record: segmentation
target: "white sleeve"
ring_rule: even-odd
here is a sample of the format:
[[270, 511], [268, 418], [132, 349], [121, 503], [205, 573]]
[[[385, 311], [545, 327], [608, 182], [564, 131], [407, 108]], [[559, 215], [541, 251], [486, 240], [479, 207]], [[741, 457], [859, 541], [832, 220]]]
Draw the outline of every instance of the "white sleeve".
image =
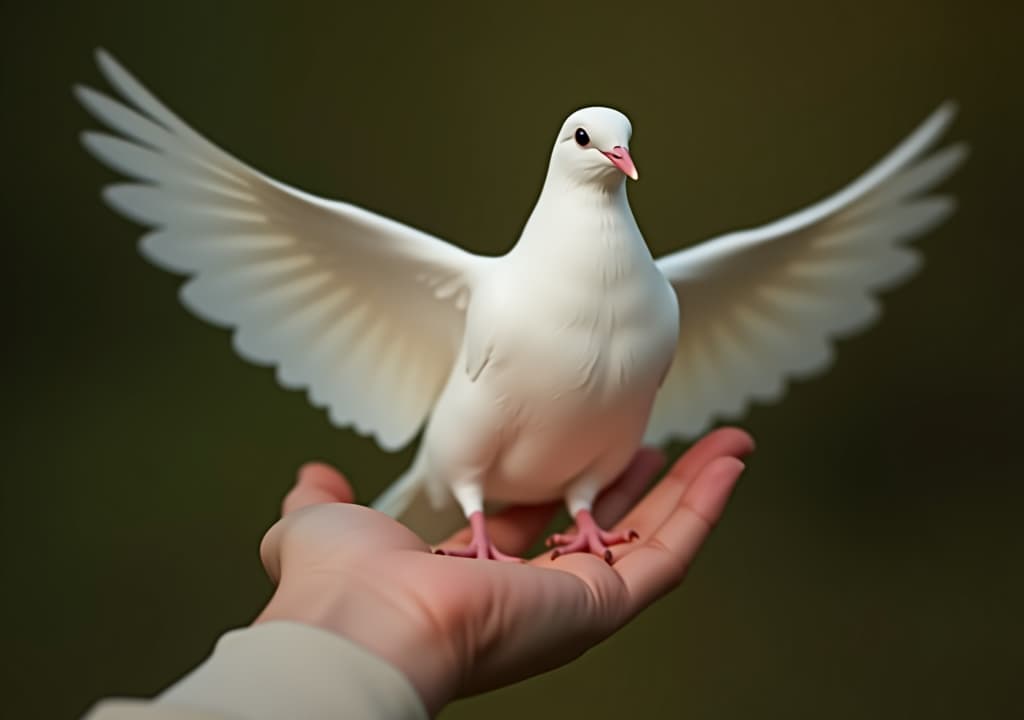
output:
[[223, 634], [209, 658], [153, 700], [106, 699], [95, 705], [84, 720], [277, 720], [288, 717], [297, 720], [336, 720], [340, 718], [364, 718], [368, 720], [427, 720], [428, 715], [415, 689], [403, 674], [361, 646], [328, 631], [292, 622], [274, 621]]

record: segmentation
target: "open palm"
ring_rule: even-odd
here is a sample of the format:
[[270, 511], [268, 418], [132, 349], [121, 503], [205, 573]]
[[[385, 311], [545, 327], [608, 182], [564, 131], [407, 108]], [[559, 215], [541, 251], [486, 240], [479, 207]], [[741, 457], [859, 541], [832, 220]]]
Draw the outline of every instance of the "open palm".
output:
[[[390, 517], [353, 503], [352, 489], [340, 474], [324, 464], [306, 465], [283, 505], [284, 517], [266, 535], [261, 550], [266, 569], [279, 588], [258, 621], [290, 619], [324, 627], [354, 640], [404, 672], [433, 712], [449, 699], [501, 686], [564, 664], [614, 632], [646, 606], [678, 584], [723, 508], [744, 465], [738, 460], [753, 449], [752, 439], [739, 429], [716, 430], [694, 445], [638, 504], [638, 500], [664, 461], [659, 451], [643, 449], [620, 479], [603, 494], [594, 510], [598, 521], [617, 530], [636, 529], [640, 540], [617, 548], [612, 566], [587, 552], [551, 559], [546, 553], [522, 564], [437, 556], [419, 537]], [[510, 508], [490, 518], [488, 527], [496, 544], [507, 553], [523, 553], [537, 540], [558, 507], [554, 505]], [[468, 527], [440, 546], [466, 544]]]

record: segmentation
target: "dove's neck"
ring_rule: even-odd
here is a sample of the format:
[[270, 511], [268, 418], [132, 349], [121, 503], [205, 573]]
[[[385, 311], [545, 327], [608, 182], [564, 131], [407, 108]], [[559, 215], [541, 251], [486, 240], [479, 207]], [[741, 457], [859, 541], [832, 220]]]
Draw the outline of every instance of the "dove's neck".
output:
[[571, 269], [581, 274], [592, 272], [606, 277], [609, 266], [624, 269], [639, 262], [650, 261], [651, 257], [633, 217], [623, 181], [603, 183], [591, 182], [582, 183], [549, 175], [534, 209], [513, 252], [531, 262], [553, 264], [564, 270]]

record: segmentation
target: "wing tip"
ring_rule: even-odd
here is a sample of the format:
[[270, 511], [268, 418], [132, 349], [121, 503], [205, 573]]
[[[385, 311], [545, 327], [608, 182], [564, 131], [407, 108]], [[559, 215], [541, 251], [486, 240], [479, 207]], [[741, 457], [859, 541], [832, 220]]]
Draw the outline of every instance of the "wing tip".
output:
[[153, 228], [159, 227], [161, 223], [153, 219], [138, 207], [139, 192], [148, 189], [143, 183], [126, 181], [113, 183], [105, 186], [101, 189], [100, 195], [106, 205], [119, 214], [133, 222], [144, 227]]
[[[107, 156], [103, 149], [104, 139], [112, 137], [100, 131], [90, 130], [84, 130], [78, 133], [78, 141], [82, 148], [91, 156], [104, 166], [113, 170], [118, 171], [119, 169]], [[101, 189], [100, 195], [109, 206], [111, 206], [111, 202], [107, 199], [106, 192], [109, 186]]]
[[933, 196], [938, 202], [939, 209], [938, 212], [940, 216], [939, 222], [943, 222], [960, 208], [960, 203], [958, 197], [952, 194], [942, 194]]
[[950, 174], [963, 165], [970, 157], [972, 153], [972, 146], [967, 142], [962, 140], [951, 144], [945, 148], [944, 152], [948, 153], [953, 158], [950, 162]]
[[[183, 307], [201, 320], [216, 327], [230, 330], [236, 327], [236, 323], [232, 319], [220, 314], [216, 314], [210, 310], [209, 305], [196, 296], [196, 286], [197, 278], [193, 276], [179, 287], [177, 294], [178, 300]], [[174, 270], [168, 267], [173, 272], [182, 274], [182, 270]], [[243, 358], [248, 362], [259, 365], [260, 364]], [[140, 252], [143, 250], [140, 245]]]
[[100, 156], [97, 145], [101, 142], [101, 138], [109, 136], [101, 132], [93, 130], [84, 130], [78, 133], [78, 139], [81, 145], [91, 154], [96, 157]]
[[72, 96], [81, 104], [86, 105], [86, 100], [90, 94], [95, 93], [96, 91], [83, 83], [74, 83], [71, 87]]
[[113, 55], [101, 46], [94, 48], [93, 56], [97, 66], [105, 77], [109, 80], [111, 76], [120, 72], [124, 72], [123, 68]]
[[954, 215], [959, 208], [959, 200], [954, 194], [932, 194], [918, 200], [909, 208], [917, 207], [929, 214], [921, 225], [904, 239], [908, 240], [922, 236], [932, 231]]
[[96, 120], [104, 121], [105, 114], [102, 108], [102, 104], [109, 99], [104, 93], [84, 83], [75, 83], [71, 88], [73, 98]]
[[101, 188], [100, 194], [104, 201], [120, 212], [124, 201], [124, 195], [132, 191], [134, 184], [127, 182], [111, 183]]
[[939, 104], [934, 113], [935, 115], [939, 115], [943, 120], [952, 121], [959, 112], [959, 102], [953, 98], [946, 98]]
[[930, 145], [947, 130], [959, 112], [958, 102], [950, 98], [941, 102], [935, 110], [929, 115], [912, 136], [922, 138], [922, 151]]

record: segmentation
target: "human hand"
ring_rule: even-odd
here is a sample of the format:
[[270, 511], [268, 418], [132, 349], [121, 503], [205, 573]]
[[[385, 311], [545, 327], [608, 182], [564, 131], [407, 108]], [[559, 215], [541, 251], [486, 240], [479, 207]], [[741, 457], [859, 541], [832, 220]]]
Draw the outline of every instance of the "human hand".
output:
[[[637, 529], [640, 540], [615, 549], [614, 565], [585, 552], [552, 559], [546, 554], [521, 564], [437, 556], [421, 539], [391, 517], [354, 503], [352, 490], [343, 477], [327, 465], [311, 464], [300, 469], [298, 481], [283, 503], [283, 518], [269, 530], [260, 548], [263, 562], [278, 590], [256, 621], [290, 620], [324, 628], [356, 642], [402, 671], [410, 680], [433, 715], [451, 699], [503, 686], [567, 663], [623, 626], [636, 614], [679, 583], [713, 525], [717, 522], [744, 466], [739, 459], [753, 450], [752, 438], [738, 429], [725, 428], [712, 432], [693, 446], [639, 504], [634, 505], [665, 461], [658, 451], [642, 449], [619, 481], [604, 492], [595, 506], [595, 516], [604, 527]], [[487, 519], [494, 543], [508, 553], [523, 553], [534, 543], [558, 507], [553, 505], [510, 508]], [[465, 545], [468, 527], [440, 545]]]

